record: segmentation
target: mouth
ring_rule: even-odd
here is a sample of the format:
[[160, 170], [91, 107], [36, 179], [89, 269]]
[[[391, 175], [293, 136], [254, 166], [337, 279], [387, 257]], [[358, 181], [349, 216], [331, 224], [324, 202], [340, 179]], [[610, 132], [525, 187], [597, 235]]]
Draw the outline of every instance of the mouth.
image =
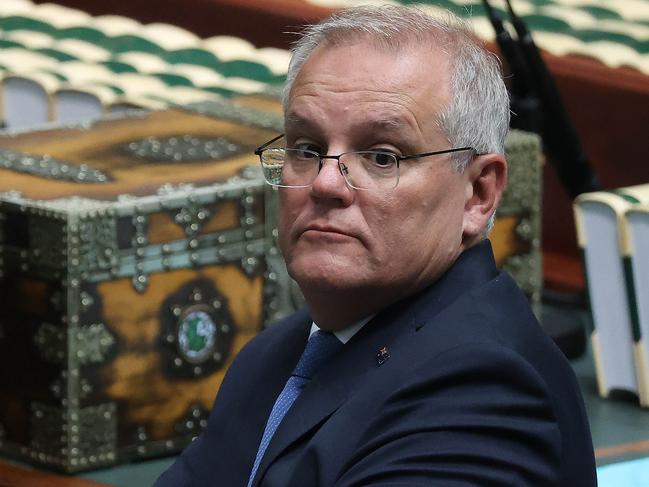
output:
[[309, 238], [330, 239], [338, 240], [357, 239], [355, 235], [339, 228], [327, 225], [310, 225], [302, 231], [302, 236]]

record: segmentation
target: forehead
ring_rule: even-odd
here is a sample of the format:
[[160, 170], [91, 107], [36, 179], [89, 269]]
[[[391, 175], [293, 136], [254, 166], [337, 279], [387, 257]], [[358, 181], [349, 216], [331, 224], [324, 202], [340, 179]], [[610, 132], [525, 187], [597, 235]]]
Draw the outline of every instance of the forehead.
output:
[[375, 45], [363, 40], [357, 40], [344, 43], [324, 44], [315, 49], [303, 65], [294, 82], [288, 97], [286, 117], [287, 127], [293, 122], [302, 122], [318, 123], [320, 118], [327, 119], [334, 115], [347, 115], [348, 119], [359, 117], [386, 128], [397, 128], [404, 125], [421, 126], [433, 122], [449, 101], [449, 64], [445, 53], [431, 45], [407, 45], [389, 48]]

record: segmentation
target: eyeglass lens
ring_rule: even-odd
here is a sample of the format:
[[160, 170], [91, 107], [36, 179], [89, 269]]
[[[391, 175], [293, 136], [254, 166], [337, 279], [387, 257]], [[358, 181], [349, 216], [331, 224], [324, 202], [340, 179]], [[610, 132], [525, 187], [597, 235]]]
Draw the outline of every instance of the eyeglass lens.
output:
[[[373, 151], [362, 151], [342, 154], [338, 157], [323, 157], [321, 162], [326, 163], [327, 159], [338, 159], [338, 165], [342, 174], [350, 186], [357, 189], [378, 190], [392, 189], [397, 185], [399, 177], [398, 160], [393, 154]], [[278, 149], [265, 149], [261, 154], [261, 162], [265, 178], [272, 185], [283, 187], [306, 187], [311, 185], [317, 177], [320, 170], [320, 155], [315, 152], [297, 149]]]

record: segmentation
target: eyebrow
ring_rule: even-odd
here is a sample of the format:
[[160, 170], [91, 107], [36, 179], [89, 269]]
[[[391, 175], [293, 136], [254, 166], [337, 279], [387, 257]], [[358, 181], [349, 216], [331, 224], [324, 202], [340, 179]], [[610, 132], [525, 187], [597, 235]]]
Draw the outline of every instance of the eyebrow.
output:
[[371, 128], [377, 130], [392, 130], [401, 129], [409, 126], [404, 120], [395, 118], [388, 118], [384, 119], [371, 120], [366, 124]]
[[285, 125], [300, 125], [315, 126], [317, 125], [310, 120], [293, 113], [290, 113], [285, 116]]

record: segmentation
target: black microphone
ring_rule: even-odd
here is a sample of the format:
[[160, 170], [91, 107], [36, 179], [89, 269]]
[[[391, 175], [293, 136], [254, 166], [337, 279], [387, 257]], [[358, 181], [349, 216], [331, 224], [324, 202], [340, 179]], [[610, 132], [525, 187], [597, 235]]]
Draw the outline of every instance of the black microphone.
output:
[[524, 22], [515, 13], [509, 0], [506, 1], [512, 24], [517, 34], [520, 47], [531, 73], [531, 78], [541, 102], [543, 115], [542, 120], [541, 134], [546, 152], [550, 155], [562, 183], [573, 198], [582, 193], [601, 189], [601, 185], [591, 167], [588, 159], [582, 148], [577, 134], [566, 111], [554, 78], [547, 68], [538, 48]]
[[497, 11], [493, 9], [487, 0], [483, 0], [484, 5], [489, 19], [495, 31], [496, 35], [495, 40], [507, 63], [513, 76], [511, 84], [512, 88], [512, 94], [521, 97], [527, 96], [533, 90], [533, 85], [530, 73], [526, 66], [521, 52], [519, 47], [513, 40], [510, 34], [505, 28], [501, 17]]
[[532, 77], [519, 46], [512, 38], [509, 32], [504, 26], [500, 14], [494, 10], [487, 0], [483, 0], [487, 15], [496, 33], [495, 40], [509, 68], [511, 77], [510, 88], [510, 107], [513, 113], [510, 126], [523, 130], [540, 133], [541, 125], [538, 99], [535, 92]]

